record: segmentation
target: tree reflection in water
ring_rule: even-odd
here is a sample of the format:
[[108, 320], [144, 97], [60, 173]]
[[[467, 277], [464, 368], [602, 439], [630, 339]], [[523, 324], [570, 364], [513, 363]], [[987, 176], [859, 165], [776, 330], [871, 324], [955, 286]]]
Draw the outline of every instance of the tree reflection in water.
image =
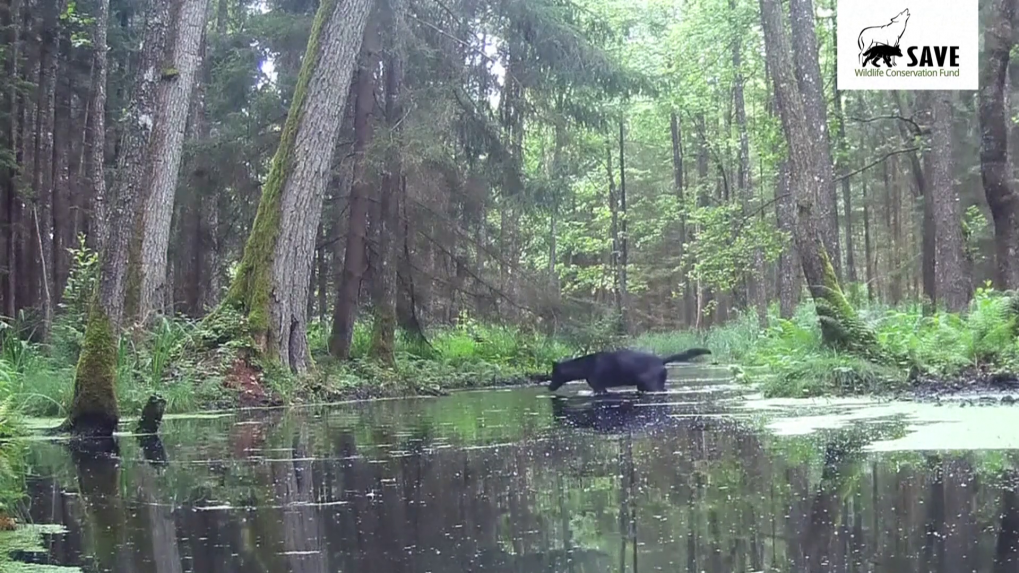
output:
[[37, 447], [33, 461], [41, 477], [31, 480], [31, 513], [36, 522], [63, 521], [70, 531], [49, 540], [49, 562], [105, 571], [448, 573], [464, 571], [550, 573], [669, 571], [724, 573], [747, 571], [915, 573], [969, 571], [1015, 571], [1019, 562], [1019, 509], [1011, 456], [1001, 452], [869, 454], [864, 448], [877, 437], [901, 434], [903, 426], [893, 423], [820, 431], [806, 436], [778, 437], [761, 430], [755, 419], [729, 415], [716, 403], [673, 395], [555, 398], [530, 389], [413, 401], [381, 402], [325, 411], [294, 411], [265, 421], [255, 412], [214, 420], [166, 421], [162, 443], [122, 440], [122, 455], [75, 452], [53, 445]]

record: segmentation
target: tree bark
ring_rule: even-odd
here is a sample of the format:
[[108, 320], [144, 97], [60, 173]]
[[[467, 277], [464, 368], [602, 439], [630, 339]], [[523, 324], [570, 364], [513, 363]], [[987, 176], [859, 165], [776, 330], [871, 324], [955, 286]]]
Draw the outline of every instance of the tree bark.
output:
[[[20, 201], [17, 190], [18, 170], [17, 165], [13, 165], [4, 172], [3, 196], [0, 211], [0, 221], [3, 225], [4, 233], [4, 266], [3, 271], [4, 279], [2, 296], [4, 304], [1, 310], [7, 316], [16, 316], [17, 308], [17, 273], [19, 252], [18, 245], [18, 213], [20, 209]], [[22, 40], [20, 20], [23, 0], [11, 0], [9, 12], [3, 22], [8, 31], [7, 35], [9, 54], [5, 67], [10, 78], [19, 78]], [[10, 114], [5, 118], [7, 130], [6, 137], [8, 145], [16, 154], [19, 147], [20, 130], [19, 111], [20, 100], [16, 82], [11, 82], [5, 98]]]
[[345, 251], [342, 270], [337, 289], [337, 298], [334, 308], [329, 345], [330, 354], [340, 359], [349, 358], [361, 284], [366, 262], [366, 243], [370, 185], [367, 176], [367, 164], [364, 156], [373, 136], [372, 116], [375, 100], [375, 82], [374, 71], [377, 66], [378, 34], [376, 23], [371, 22], [367, 26], [357, 77], [354, 122], [355, 141], [353, 149], [353, 167], [348, 205], [348, 220]]
[[796, 224], [796, 202], [792, 194], [789, 178], [789, 163], [787, 159], [779, 165], [777, 181], [775, 190], [776, 198], [776, 217], [779, 230], [789, 235], [791, 241], [780, 255], [778, 267], [778, 292], [781, 318], [788, 319], [793, 317], [799, 298], [802, 282], [802, 273], [795, 241], [793, 237]]
[[840, 347], [864, 356], [877, 355], [877, 344], [873, 332], [860, 320], [842, 292], [826, 248], [821, 238], [813, 208], [815, 197], [813, 191], [816, 182], [822, 180], [821, 172], [825, 169], [825, 147], [817, 145], [817, 137], [810, 127], [802, 95], [798, 90], [789, 55], [791, 51], [781, 14], [779, 0], [760, 0], [767, 60], [774, 84], [776, 103], [789, 147], [790, 177], [791, 188], [796, 201], [797, 219], [794, 229], [794, 238], [808, 288], [815, 303], [824, 342], [829, 346]]
[[619, 204], [615, 185], [614, 172], [612, 166], [612, 147], [609, 143], [606, 147], [606, 165], [608, 180], [608, 197], [611, 216], [610, 230], [611, 238], [611, 252], [610, 261], [614, 300], [617, 318], [621, 323], [624, 312], [624, 306], [620, 278], [621, 274], [619, 270], [620, 264], [621, 240], [619, 226]]
[[105, 139], [106, 135], [105, 114], [107, 94], [107, 56], [108, 52], [107, 39], [107, 31], [109, 20], [110, 0], [98, 0], [93, 37], [94, 54], [92, 59], [93, 73], [93, 81], [87, 117], [87, 146], [90, 158], [86, 161], [88, 178], [92, 188], [91, 205], [93, 226], [90, 233], [96, 252], [102, 252], [106, 244], [108, 233], [107, 193], [105, 174]]
[[862, 191], [863, 208], [865, 269], [866, 273], [867, 289], [868, 300], [874, 301], [876, 295], [875, 274], [871, 235], [870, 212], [870, 203], [867, 192], [867, 183], [866, 178], [862, 178], [862, 183], [861, 187]]
[[36, 87], [22, 93], [20, 110], [21, 116], [21, 156], [19, 162], [21, 167], [18, 190], [22, 212], [17, 245], [20, 250], [15, 271], [18, 277], [17, 308], [21, 309], [35, 306], [38, 300], [40, 275], [39, 268], [40, 245], [34, 230], [32, 214], [37, 205], [39, 186], [37, 163], [39, 134], [38, 118], [41, 99], [39, 91], [41, 67], [41, 28], [38, 0], [25, 0], [23, 19], [24, 81]]
[[159, 70], [163, 83], [160, 87], [158, 108], [151, 146], [151, 169], [148, 190], [143, 207], [140, 267], [139, 320], [145, 322], [152, 313], [161, 313], [170, 301], [171, 295], [167, 288], [167, 257], [172, 217], [188, 117], [195, 86], [202, 64], [202, 44], [210, 0], [183, 0], [177, 15], [175, 28], [176, 32], [169, 65], [164, 62]]
[[790, 8], [792, 31], [792, 48], [797, 55], [794, 59], [796, 67], [796, 78], [802, 97], [807, 129], [811, 131], [818, 163], [812, 187], [815, 199], [817, 225], [836, 276], [840, 281], [842, 277], [837, 202], [837, 192], [835, 184], [826, 105], [819, 62], [819, 54], [815, 28], [815, 20], [812, 0], [790, 0]]
[[306, 371], [310, 364], [306, 327], [306, 299], [324, 190], [328, 184], [337, 137], [341, 126], [352, 73], [362, 41], [372, 0], [323, 0], [319, 7], [280, 144], [263, 190], [259, 208], [234, 282], [228, 296], [228, 302], [238, 305], [247, 313], [249, 326], [257, 347], [267, 357], [298, 373]]
[[625, 170], [625, 120], [619, 119], [619, 145], [620, 181], [619, 194], [620, 198], [619, 209], [620, 219], [619, 223], [620, 253], [619, 265], [620, 281], [620, 292], [622, 307], [620, 329], [622, 334], [628, 334], [631, 328], [630, 305], [628, 289], [628, 246], [627, 213]]
[[1005, 112], [1004, 87], [1014, 38], [1013, 21], [1016, 15], [1015, 0], [994, 0], [985, 35], [979, 93], [979, 117], [982, 135], [980, 152], [981, 176], [994, 225], [995, 261], [995, 286], [1001, 289], [1019, 289], [1019, 197], [1012, 185], [1010, 165], [1008, 159], [1008, 123]]
[[395, 364], [396, 294], [397, 283], [400, 228], [399, 208], [401, 201], [403, 174], [401, 141], [400, 137], [403, 109], [401, 94], [403, 79], [403, 0], [389, 0], [391, 15], [391, 44], [385, 67], [385, 114], [390, 138], [386, 155], [386, 165], [382, 176], [379, 230], [379, 253], [375, 288], [373, 292], [373, 333], [370, 355], [386, 365]]
[[688, 284], [685, 259], [685, 243], [687, 239], [684, 168], [681, 126], [677, 114], [674, 109], [670, 115], [670, 125], [672, 148], [673, 169], [675, 192], [681, 208], [678, 224], [678, 244], [676, 248], [682, 271], [681, 282], [685, 284], [681, 301], [679, 316], [679, 324], [689, 326], [690, 322], [690, 309], [692, 305], [692, 292]]
[[961, 211], [958, 194], [955, 188], [953, 179], [952, 118], [952, 92], [940, 91], [931, 93], [932, 126], [931, 131], [931, 194], [936, 232], [935, 259], [936, 290], [938, 302], [950, 311], [959, 312], [965, 310], [969, 302], [970, 286], [964, 263]]
[[56, 270], [54, 264], [54, 251], [59, 248], [59, 228], [54, 226], [53, 209], [56, 196], [54, 164], [54, 142], [57, 80], [60, 57], [60, 29], [57, 21], [66, 6], [66, 0], [59, 0], [47, 3], [43, 11], [41, 39], [41, 61], [39, 95], [38, 138], [36, 162], [33, 176], [35, 191], [34, 201], [36, 206], [34, 213], [36, 234], [38, 241], [43, 310], [43, 337], [49, 332], [53, 320], [55, 300]]
[[[132, 98], [125, 119], [118, 169], [110, 205], [106, 245], [100, 256], [98, 290], [91, 306], [83, 344], [76, 371], [73, 403], [67, 423], [75, 433], [110, 436], [116, 428], [119, 416], [115, 392], [116, 368], [119, 334], [125, 306], [126, 281], [133, 222], [137, 211], [139, 190], [143, 182], [145, 153], [152, 127], [159, 69], [169, 26], [169, 5], [156, 1], [151, 4], [145, 28], [142, 58], [136, 71]], [[102, 161], [102, 154], [93, 153], [93, 160]], [[102, 165], [93, 165], [91, 169], [102, 172]]]

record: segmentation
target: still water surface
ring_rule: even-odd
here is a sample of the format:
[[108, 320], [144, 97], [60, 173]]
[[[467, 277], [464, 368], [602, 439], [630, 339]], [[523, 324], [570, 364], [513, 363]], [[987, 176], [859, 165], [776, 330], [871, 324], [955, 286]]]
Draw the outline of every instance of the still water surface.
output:
[[33, 446], [30, 512], [35, 523], [63, 523], [67, 532], [46, 537], [46, 553], [23, 556], [36, 562], [113, 572], [376, 573], [681, 571], [715, 573], [770, 571], [811, 572], [1018, 572], [1019, 504], [1014, 488], [1014, 450], [874, 452], [870, 446], [912, 433], [902, 416], [888, 416], [796, 432], [774, 430], [778, 418], [792, 419], [789, 411], [750, 409], [720, 372], [687, 366], [674, 370], [669, 394], [652, 398], [622, 396], [596, 401], [569, 387], [567, 400], [554, 399], [542, 388], [480, 391], [439, 398], [388, 401], [286, 411], [248, 411], [198, 419], [165, 420], [161, 444], [126, 435], [119, 438], [120, 459], [72, 458], [62, 445], [41, 442]]

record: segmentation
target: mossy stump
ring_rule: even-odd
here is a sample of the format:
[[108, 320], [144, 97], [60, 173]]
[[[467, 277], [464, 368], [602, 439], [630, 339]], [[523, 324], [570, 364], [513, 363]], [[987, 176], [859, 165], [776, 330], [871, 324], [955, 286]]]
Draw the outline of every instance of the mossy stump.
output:
[[117, 340], [110, 319], [97, 303], [93, 302], [91, 307], [83, 346], [76, 369], [73, 400], [69, 416], [64, 426], [75, 434], [83, 436], [111, 436], [116, 429], [119, 422], [119, 413], [115, 390], [117, 355], [118, 351]]

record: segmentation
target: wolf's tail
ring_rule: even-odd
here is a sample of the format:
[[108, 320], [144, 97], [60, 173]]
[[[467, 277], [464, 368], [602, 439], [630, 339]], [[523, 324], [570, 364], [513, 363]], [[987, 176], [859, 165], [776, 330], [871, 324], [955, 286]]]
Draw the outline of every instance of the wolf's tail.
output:
[[662, 358], [663, 363], [682, 362], [687, 362], [692, 359], [702, 355], [707, 355], [711, 354], [711, 350], [704, 348], [692, 348], [680, 353], [672, 355]]

